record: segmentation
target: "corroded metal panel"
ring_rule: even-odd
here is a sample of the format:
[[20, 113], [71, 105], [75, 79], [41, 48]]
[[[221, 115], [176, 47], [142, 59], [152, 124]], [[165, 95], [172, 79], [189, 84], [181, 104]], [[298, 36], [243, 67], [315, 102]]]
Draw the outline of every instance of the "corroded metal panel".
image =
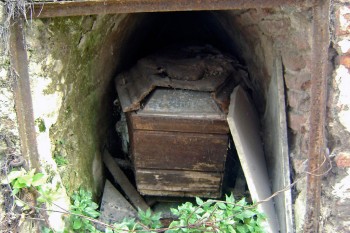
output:
[[228, 141], [228, 136], [225, 134], [206, 134], [190, 133], [170, 132], [150, 131], [138, 130], [133, 132], [134, 144], [135, 144], [133, 154], [135, 168], [170, 169], [200, 171], [209, 171], [223, 173], [226, 157], [226, 153]]
[[156, 89], [151, 95], [149, 99], [144, 105], [143, 109], [136, 112], [130, 113], [131, 117], [129, 117], [131, 125], [133, 129], [184, 132], [217, 133], [221, 134], [230, 132], [226, 121], [226, 115], [219, 108], [211, 96], [209, 92], [202, 92], [183, 90], [161, 89]]
[[212, 98], [209, 92], [203, 92], [183, 90], [163, 89], [156, 89], [145, 102], [143, 109], [127, 114], [131, 147], [131, 152], [136, 174], [136, 181], [138, 189], [141, 193], [149, 195], [190, 196], [219, 197], [221, 193], [221, 188], [225, 165], [228, 141], [228, 127], [225, 117], [227, 116], [220, 109]]
[[[235, 66], [238, 62], [234, 59], [225, 55], [210, 45], [204, 46], [176, 46], [161, 50], [156, 53], [139, 60], [135, 66], [131, 69], [118, 75], [116, 79], [116, 87], [122, 108], [124, 112], [133, 111], [138, 110], [141, 106], [141, 101], [153, 91], [157, 87], [171, 88], [191, 90], [207, 92], [214, 92], [218, 90], [220, 86], [229, 83], [233, 83], [231, 86], [235, 84], [240, 78], [240, 73], [236, 71]], [[227, 95], [225, 99], [229, 99]], [[219, 104], [224, 101], [220, 101]]]
[[40, 18], [86, 15], [103, 14], [129, 13], [144, 12], [159, 12], [182, 11], [216, 10], [248, 9], [251, 8], [266, 8], [288, 6], [311, 7], [317, 0], [222, 0], [218, 1], [208, 0], [141, 0], [94, 0], [90, 1], [57, 1], [59, 2], [36, 1], [30, 5], [32, 10], [30, 13], [34, 18]]
[[312, 58], [311, 95], [310, 103], [311, 109], [309, 123], [310, 125], [308, 162], [307, 190], [306, 211], [304, 229], [304, 233], [319, 232], [319, 225], [321, 202], [321, 178], [324, 174], [324, 164], [328, 165], [329, 163], [321, 162], [329, 160], [326, 150], [326, 127], [325, 129], [326, 121], [327, 88], [329, 60], [328, 59], [328, 53], [330, 37], [329, 32], [329, 10], [330, 2], [327, 0], [323, 1], [319, 1], [319, 5], [313, 8], [313, 35]]
[[176, 196], [195, 196], [210, 197], [217, 198], [221, 196], [221, 192], [222, 174], [214, 172], [210, 173], [206, 172], [190, 171], [162, 170], [158, 170], [140, 169], [136, 171], [136, 180], [138, 184], [138, 189], [142, 194], [147, 195]]

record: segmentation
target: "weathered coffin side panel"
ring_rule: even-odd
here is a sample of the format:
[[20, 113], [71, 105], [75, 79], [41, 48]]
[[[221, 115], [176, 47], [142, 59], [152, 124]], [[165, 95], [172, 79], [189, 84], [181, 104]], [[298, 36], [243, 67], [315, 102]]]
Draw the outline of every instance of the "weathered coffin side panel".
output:
[[163, 196], [165, 195], [186, 196], [219, 197], [220, 198], [221, 194], [222, 173], [208, 172], [185, 171], [167, 170], [160, 170], [138, 169], [136, 173], [136, 180], [138, 184], [138, 189], [142, 194], [146, 195], [150, 195], [159, 194]]
[[[208, 120], [210, 119], [195, 119], [188, 117], [189, 118], [179, 117], [154, 116], [150, 115], [143, 115], [132, 113], [131, 121], [132, 128], [136, 129], [149, 130], [169, 131], [180, 132], [188, 132], [209, 133], [207, 132], [221, 134], [225, 133], [229, 133], [229, 129], [226, 120], [218, 119]], [[173, 126], [176, 125], [176, 127]]]
[[201, 171], [223, 172], [225, 163], [227, 150], [228, 136], [224, 134], [205, 134], [191, 133], [169, 132], [151, 131], [135, 130], [133, 133], [133, 137], [134, 149], [133, 147], [134, 164], [136, 168], [167, 169]]

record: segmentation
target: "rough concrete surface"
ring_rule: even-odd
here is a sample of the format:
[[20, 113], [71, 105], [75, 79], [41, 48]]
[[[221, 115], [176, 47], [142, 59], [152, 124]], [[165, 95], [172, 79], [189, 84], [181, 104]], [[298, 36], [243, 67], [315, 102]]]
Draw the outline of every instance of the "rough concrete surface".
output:
[[111, 181], [106, 180], [105, 186], [104, 188], [100, 211], [101, 211], [101, 216], [100, 214], [99, 220], [105, 223], [110, 224], [111, 224], [122, 221], [125, 218], [134, 218], [137, 216], [137, 212], [132, 206], [123, 196], [110, 182]]

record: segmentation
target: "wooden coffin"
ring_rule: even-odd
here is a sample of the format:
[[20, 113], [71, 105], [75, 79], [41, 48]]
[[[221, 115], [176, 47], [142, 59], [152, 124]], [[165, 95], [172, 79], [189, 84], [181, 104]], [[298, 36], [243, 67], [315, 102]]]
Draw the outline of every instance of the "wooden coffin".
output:
[[173, 196], [183, 196], [220, 197], [227, 151], [229, 129], [226, 120], [226, 115], [221, 111], [208, 92], [202, 92], [167, 89], [156, 89], [146, 100], [143, 108], [135, 112], [128, 113], [129, 129], [132, 159], [134, 164], [137, 188], [141, 194], [148, 195]]

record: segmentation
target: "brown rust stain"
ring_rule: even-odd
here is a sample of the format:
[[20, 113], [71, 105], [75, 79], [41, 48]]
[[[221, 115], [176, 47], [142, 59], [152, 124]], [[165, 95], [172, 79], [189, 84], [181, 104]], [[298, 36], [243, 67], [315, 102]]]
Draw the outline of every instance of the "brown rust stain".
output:
[[96, 1], [71, 1], [49, 2], [44, 1], [40, 2], [31, 3], [32, 12], [28, 12], [35, 18], [59, 17], [84, 15], [105, 14], [125, 13], [148, 12], [159, 12], [182, 11], [216, 10], [248, 9], [249, 8], [265, 8], [287, 6], [295, 6], [308, 7], [313, 6], [316, 0], [222, 0], [218, 1], [208, 0], [140, 0], [110, 0]]
[[315, 232], [319, 232], [319, 226], [321, 190], [321, 176], [324, 169], [321, 167], [322, 161], [326, 155], [326, 147], [325, 128], [327, 93], [327, 78], [328, 60], [329, 38], [329, 0], [320, 1], [318, 6], [314, 7], [313, 12], [314, 17], [313, 26], [313, 41], [312, 54], [313, 61], [311, 87], [311, 103], [310, 126], [310, 147], [308, 155], [308, 169], [309, 173], [307, 179], [307, 191], [306, 210], [304, 232], [308, 233]]

